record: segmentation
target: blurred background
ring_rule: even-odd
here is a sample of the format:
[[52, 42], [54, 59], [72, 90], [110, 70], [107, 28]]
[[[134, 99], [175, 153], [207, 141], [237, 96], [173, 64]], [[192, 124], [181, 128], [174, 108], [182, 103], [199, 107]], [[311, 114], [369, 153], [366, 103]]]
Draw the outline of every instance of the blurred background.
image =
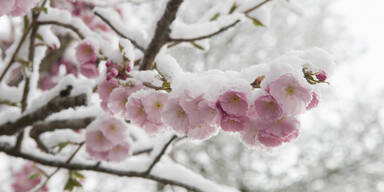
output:
[[[329, 73], [330, 85], [323, 86], [320, 103], [317, 108], [301, 116], [301, 134], [295, 141], [273, 149], [249, 149], [240, 142], [237, 135], [223, 133], [203, 142], [183, 142], [175, 146], [170, 155], [173, 160], [218, 183], [235, 187], [244, 192], [304, 192], [308, 191], [341, 192], [373, 191], [384, 192], [384, 113], [383, 109], [384, 101], [383, 61], [384, 47], [384, 0], [286, 0], [268, 4], [264, 9], [256, 11], [255, 16], [259, 16], [267, 27], [256, 27], [249, 23], [244, 23], [208, 42], [203, 42], [202, 47], [209, 45], [209, 49], [201, 50], [188, 44], [183, 44], [169, 50], [186, 71], [200, 71], [217, 68], [238, 70], [252, 65], [269, 61], [291, 50], [303, 50], [313, 47], [320, 47], [334, 55], [336, 64]], [[138, 179], [130, 179], [86, 172], [87, 179], [81, 191], [117, 191], [172, 191], [172, 188], [156, 185], [152, 182]], [[186, 0], [183, 11], [179, 16], [187, 23], [198, 22], [202, 13], [223, 0]], [[22, 160], [10, 158], [0, 153], [0, 191], [10, 191], [11, 175], [19, 167]], [[137, 0], [123, 5], [130, 11], [136, 6], [145, 11], [156, 10], [164, 1]], [[49, 186], [53, 189], [64, 182], [62, 175], [52, 180]], [[4, 28], [0, 30], [1, 43], [5, 44], [10, 32]], [[150, 16], [144, 14], [141, 19], [150, 23]], [[127, 12], [126, 21], [134, 25]], [[0, 18], [3, 25], [7, 23], [6, 18]], [[106, 184], [100, 186], [100, 181]]]

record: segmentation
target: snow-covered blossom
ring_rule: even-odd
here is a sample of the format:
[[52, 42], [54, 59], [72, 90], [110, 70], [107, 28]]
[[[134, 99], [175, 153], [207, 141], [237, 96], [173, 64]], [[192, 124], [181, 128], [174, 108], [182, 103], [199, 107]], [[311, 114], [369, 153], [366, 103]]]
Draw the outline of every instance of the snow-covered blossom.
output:
[[163, 118], [165, 123], [170, 126], [177, 132], [181, 134], [185, 134], [188, 133], [188, 129], [190, 126], [190, 124], [188, 116], [186, 112], [182, 107], [180, 104], [180, 98], [170, 98], [163, 112]]
[[87, 127], [86, 138], [85, 145], [86, 143], [86, 150], [90, 156], [91, 156], [96, 160], [119, 161], [125, 159], [129, 155], [130, 151], [130, 145], [126, 138], [126, 126], [121, 120], [114, 118], [110, 116], [101, 117], [94, 121]]
[[93, 63], [97, 60], [97, 56], [96, 51], [94, 46], [88, 42], [84, 41], [80, 43], [79, 43], [76, 48], [76, 55], [77, 61], [81, 64], [89, 63]]
[[126, 106], [129, 96], [142, 88], [142, 84], [139, 82], [135, 82], [131, 81], [127, 86], [122, 86], [118, 88], [113, 89], [111, 93], [108, 98], [108, 108], [111, 112], [115, 114], [123, 117], [126, 113]]
[[254, 105], [255, 110], [257, 114], [261, 119], [268, 120], [275, 120], [281, 117], [283, 112], [282, 111], [281, 105], [277, 102], [275, 98], [274, 98], [270, 95], [263, 95], [259, 97], [258, 97], [255, 102]]
[[39, 2], [39, 0], [0, 0], [0, 16], [5, 15], [13, 16], [14, 17], [19, 16], [23, 16]]
[[244, 130], [241, 133], [241, 135], [242, 141], [250, 146], [254, 147], [259, 145], [258, 136], [259, 130], [263, 127], [263, 123], [262, 120], [257, 119], [253, 119], [249, 121], [248, 121], [246, 125]]
[[15, 5], [15, 1], [17, 0], [0, 0], [0, 16], [4, 15], [10, 12], [14, 6]]
[[292, 74], [288, 73], [281, 76], [276, 80], [269, 84], [269, 91], [271, 95], [276, 99], [279, 104], [281, 104], [284, 114], [291, 116], [297, 115], [303, 113], [311, 100], [311, 90], [305, 87], [301, 84], [299, 82]]
[[117, 80], [113, 79], [109, 80], [104, 80], [100, 83], [98, 87], [98, 91], [99, 97], [103, 100], [107, 100], [114, 89], [118, 87], [119, 85]]
[[278, 120], [272, 121], [265, 121], [261, 124], [260, 129], [258, 133], [258, 138], [259, 142], [265, 146], [270, 147], [274, 147], [280, 145], [284, 142], [288, 142], [297, 137], [299, 133], [298, 126], [299, 128], [299, 123], [297, 119], [293, 117], [282, 117], [284, 118]]
[[91, 79], [96, 78], [99, 76], [99, 71], [95, 63], [85, 63], [80, 65], [80, 73], [86, 77]]
[[[14, 192], [24, 192], [29, 191], [31, 190], [41, 182], [42, 172], [37, 168], [35, 164], [31, 163], [26, 163], [19, 171], [14, 174], [14, 181], [12, 185]], [[41, 190], [43, 192], [48, 192], [48, 188], [44, 186]]]

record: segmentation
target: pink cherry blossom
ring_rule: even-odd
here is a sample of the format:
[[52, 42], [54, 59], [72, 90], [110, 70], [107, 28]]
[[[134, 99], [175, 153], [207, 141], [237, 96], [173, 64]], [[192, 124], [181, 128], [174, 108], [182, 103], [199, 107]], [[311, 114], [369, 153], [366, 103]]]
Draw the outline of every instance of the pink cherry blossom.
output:
[[[31, 190], [41, 182], [41, 175], [42, 175], [41, 171], [37, 168], [35, 164], [31, 163], [26, 163], [19, 171], [15, 173], [14, 178], [15, 179], [12, 185], [14, 192], [25, 192]], [[42, 190], [43, 191], [48, 192], [48, 190], [45, 186]], [[37, 177], [33, 176], [37, 175]], [[31, 178], [32, 175], [33, 177]]]
[[164, 92], [149, 90], [147, 94], [142, 99], [144, 107], [145, 110], [148, 115], [148, 119], [153, 122], [158, 123], [162, 123], [161, 116], [163, 110], [165, 105], [166, 105], [168, 98], [168, 94]]
[[296, 118], [290, 117], [283, 117], [282, 119], [274, 121], [268, 122], [264, 122], [264, 124], [258, 133], [258, 138], [259, 142], [265, 146], [269, 147], [273, 147], [281, 145], [284, 142], [288, 142], [297, 137], [299, 133], [298, 126], [299, 128], [299, 123]]
[[101, 130], [104, 136], [109, 140], [116, 144], [117, 143], [119, 143], [124, 140], [125, 136], [126, 126], [121, 120], [111, 117], [109, 117], [101, 120], [100, 125], [98, 125], [102, 127]]
[[319, 102], [319, 97], [316, 92], [312, 92], [312, 98], [311, 102], [307, 105], [306, 109], [309, 110], [313, 109], [313, 108], [317, 107], [317, 106]]
[[254, 108], [257, 114], [261, 119], [268, 120], [274, 120], [279, 119], [282, 115], [283, 114], [281, 106], [271, 95], [263, 95], [259, 97], [258, 97], [255, 102], [254, 104]]
[[99, 76], [99, 71], [95, 63], [85, 63], [80, 65], [80, 73], [86, 77], [91, 79], [96, 78]]
[[121, 161], [125, 159], [130, 153], [130, 148], [131, 148], [128, 142], [124, 141], [114, 146], [109, 152], [108, 156], [108, 160], [113, 161]]
[[144, 125], [148, 120], [148, 115], [146, 111], [145, 110], [142, 98], [134, 97], [130, 97], [127, 103], [126, 108], [126, 113], [125, 118], [128, 120], [130, 120], [135, 124], [143, 127]]
[[[94, 151], [103, 151], [110, 150], [114, 145], [113, 141], [109, 139], [106, 137], [101, 129], [103, 127], [95, 127], [97, 128], [93, 129], [88, 128], [86, 134], [86, 145]], [[99, 122], [98, 121], [94, 121], [90, 126], [99, 126]]]
[[93, 45], [87, 42], [83, 41], [84, 42], [79, 43], [77, 47], [76, 48], [76, 57], [79, 63], [81, 64], [90, 63], [94, 63], [97, 59], [97, 57], [95, 49]]
[[[102, 151], [98, 151], [94, 150], [94, 149], [91, 145], [87, 145], [86, 143], [86, 152], [95, 160], [99, 161], [108, 160], [109, 152], [110, 148], [109, 150]], [[111, 150], [113, 147], [112, 145], [112, 147]]]
[[195, 97], [190, 96], [188, 92], [186, 92], [182, 97], [180, 100], [180, 104], [184, 110], [185, 110], [188, 115], [188, 118], [191, 124], [191, 126], [199, 126], [202, 124], [213, 124], [217, 123], [218, 117], [218, 112], [214, 103], [209, 101], [204, 98], [204, 94], [199, 96], [194, 98]]
[[253, 147], [258, 146], [259, 142], [258, 141], [258, 135], [259, 129], [261, 129], [264, 125], [262, 121], [263, 120], [253, 119], [246, 123], [245, 128], [241, 133], [241, 137], [243, 142]]
[[11, 11], [15, 4], [15, 1], [17, 0], [0, 0], [0, 16], [7, 14]]
[[99, 97], [103, 100], [107, 100], [109, 97], [112, 91], [119, 86], [118, 81], [114, 79], [109, 79], [111, 80], [105, 80], [100, 83], [98, 87], [98, 91]]
[[320, 81], [326, 81], [327, 77], [327, 73], [326, 72], [322, 70], [322, 71], [319, 72], [316, 76], [316, 78]]
[[167, 105], [166, 105], [162, 115], [165, 123], [170, 126], [177, 132], [184, 135], [188, 133], [188, 130], [190, 126], [189, 120], [186, 112], [182, 107], [179, 102], [179, 98], [171, 98], [170, 100], [169, 98]]
[[221, 127], [224, 131], [233, 132], [238, 132], [244, 130], [245, 126], [249, 119], [247, 116], [240, 116], [228, 115], [224, 115], [221, 117], [221, 121], [220, 125]]
[[225, 113], [232, 115], [239, 116], [245, 116], [247, 112], [248, 108], [248, 103], [246, 95], [242, 92], [234, 91], [230, 90], [219, 96], [218, 102], [221, 107]]
[[126, 106], [129, 98], [131, 94], [141, 89], [143, 84], [139, 83], [132, 83], [124, 87], [115, 88], [110, 95], [108, 99], [108, 107], [110, 111], [114, 114], [119, 115], [123, 117], [126, 113]]
[[16, 0], [14, 5], [12, 9], [9, 13], [9, 15], [14, 16], [22, 16], [26, 15], [26, 13], [36, 5], [39, 0]]
[[304, 112], [308, 103], [310, 102], [311, 98], [311, 91], [300, 84], [296, 78], [291, 74], [284, 74], [274, 81], [269, 85], [270, 93], [281, 105], [283, 110], [284, 114], [292, 116], [300, 114]]
[[216, 125], [212, 124], [204, 123], [199, 124], [201, 125], [194, 126], [189, 128], [188, 131], [187, 136], [193, 139], [201, 140], [206, 139], [210, 137], [216, 133], [217, 131], [218, 130]]

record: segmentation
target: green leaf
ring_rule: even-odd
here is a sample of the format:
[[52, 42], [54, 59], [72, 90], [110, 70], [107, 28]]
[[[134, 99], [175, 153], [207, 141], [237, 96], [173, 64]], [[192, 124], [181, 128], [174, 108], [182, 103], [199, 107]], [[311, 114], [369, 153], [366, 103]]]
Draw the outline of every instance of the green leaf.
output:
[[48, 9], [45, 7], [44, 6], [43, 11], [46, 15], [48, 13]]
[[194, 47], [204, 51], [206, 49], [200, 45], [196, 44], [198, 43], [192, 42], [191, 43]]
[[235, 1], [229, 11], [229, 14], [232, 14], [238, 7], [238, 5], [236, 3]]
[[64, 190], [71, 191], [75, 188], [78, 187], [82, 187], [81, 183], [79, 182], [75, 179], [70, 177], [70, 179], [69, 177], [64, 187]]
[[80, 179], [84, 179], [85, 178], [84, 175], [83, 175], [77, 171], [73, 171], [72, 173], [74, 174], [72, 175]]
[[31, 174], [29, 177], [30, 180], [33, 180], [38, 178], [42, 175], [39, 173], [33, 173], [35, 174]]
[[124, 49], [123, 44], [122, 46], [119, 42], [119, 49], [121, 53]]
[[44, 41], [44, 39], [41, 34], [37, 33], [36, 36], [36, 38], [42, 41]]
[[27, 29], [30, 23], [28, 16], [24, 16], [24, 31]]
[[214, 21], [218, 19], [219, 18], [221, 14], [220, 13], [216, 13], [210, 20], [210, 21]]
[[70, 141], [66, 141], [66, 142], [59, 143], [57, 146], [58, 148], [58, 152], [61, 152], [62, 150], [63, 149], [68, 145], [72, 143]]
[[265, 26], [261, 21], [256, 18], [250, 17], [250, 18], [253, 22], [253, 24], [257, 27], [265, 27]]

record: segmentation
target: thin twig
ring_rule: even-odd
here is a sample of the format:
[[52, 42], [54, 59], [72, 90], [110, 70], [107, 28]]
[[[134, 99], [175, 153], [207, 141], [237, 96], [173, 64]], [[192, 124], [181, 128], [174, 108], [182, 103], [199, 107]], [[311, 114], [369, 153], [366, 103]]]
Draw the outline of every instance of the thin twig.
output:
[[159, 162], [161, 158], [164, 154], [168, 148], [169, 146], [177, 137], [175, 134], [163, 147], [159, 154], [156, 157], [148, 168], [145, 172], [147, 174], [149, 174], [152, 170], [155, 165]]
[[85, 37], [80, 31], [79, 29], [70, 24], [61, 23], [57, 21], [40, 21], [36, 23], [39, 25], [54, 25], [66, 28], [73, 31], [74, 32], [78, 35], [80, 39], [84, 39]]
[[143, 85], [149, 88], [156, 90], [163, 90], [168, 92], [171, 91], [171, 88], [161, 87], [156, 86], [148, 82], [143, 82]]
[[186, 39], [182, 38], [171, 38], [168, 40], [176, 43], [179, 42], [191, 42], [205, 39], [210, 38], [223, 32], [228, 30], [229, 29], [233, 27], [241, 21], [239, 20], [234, 21], [236, 22], [231, 23], [231, 24], [224, 27], [213, 33], [206, 35], [198, 37]]
[[97, 16], [107, 24], [115, 33], [124, 38], [127, 39], [132, 42], [132, 43], [135, 47], [143, 52], [145, 52], [145, 48], [144, 48], [141, 46], [134, 40], [128, 37], [121, 32], [107, 19], [99, 13], [97, 12], [93, 13]]
[[260, 3], [255, 6], [250, 8], [245, 11], [244, 10], [244, 14], [246, 14], [246, 15], [255, 10], [261, 7], [265, 4], [269, 2], [270, 1], [272, 0], [264, 0], [264, 1]]

